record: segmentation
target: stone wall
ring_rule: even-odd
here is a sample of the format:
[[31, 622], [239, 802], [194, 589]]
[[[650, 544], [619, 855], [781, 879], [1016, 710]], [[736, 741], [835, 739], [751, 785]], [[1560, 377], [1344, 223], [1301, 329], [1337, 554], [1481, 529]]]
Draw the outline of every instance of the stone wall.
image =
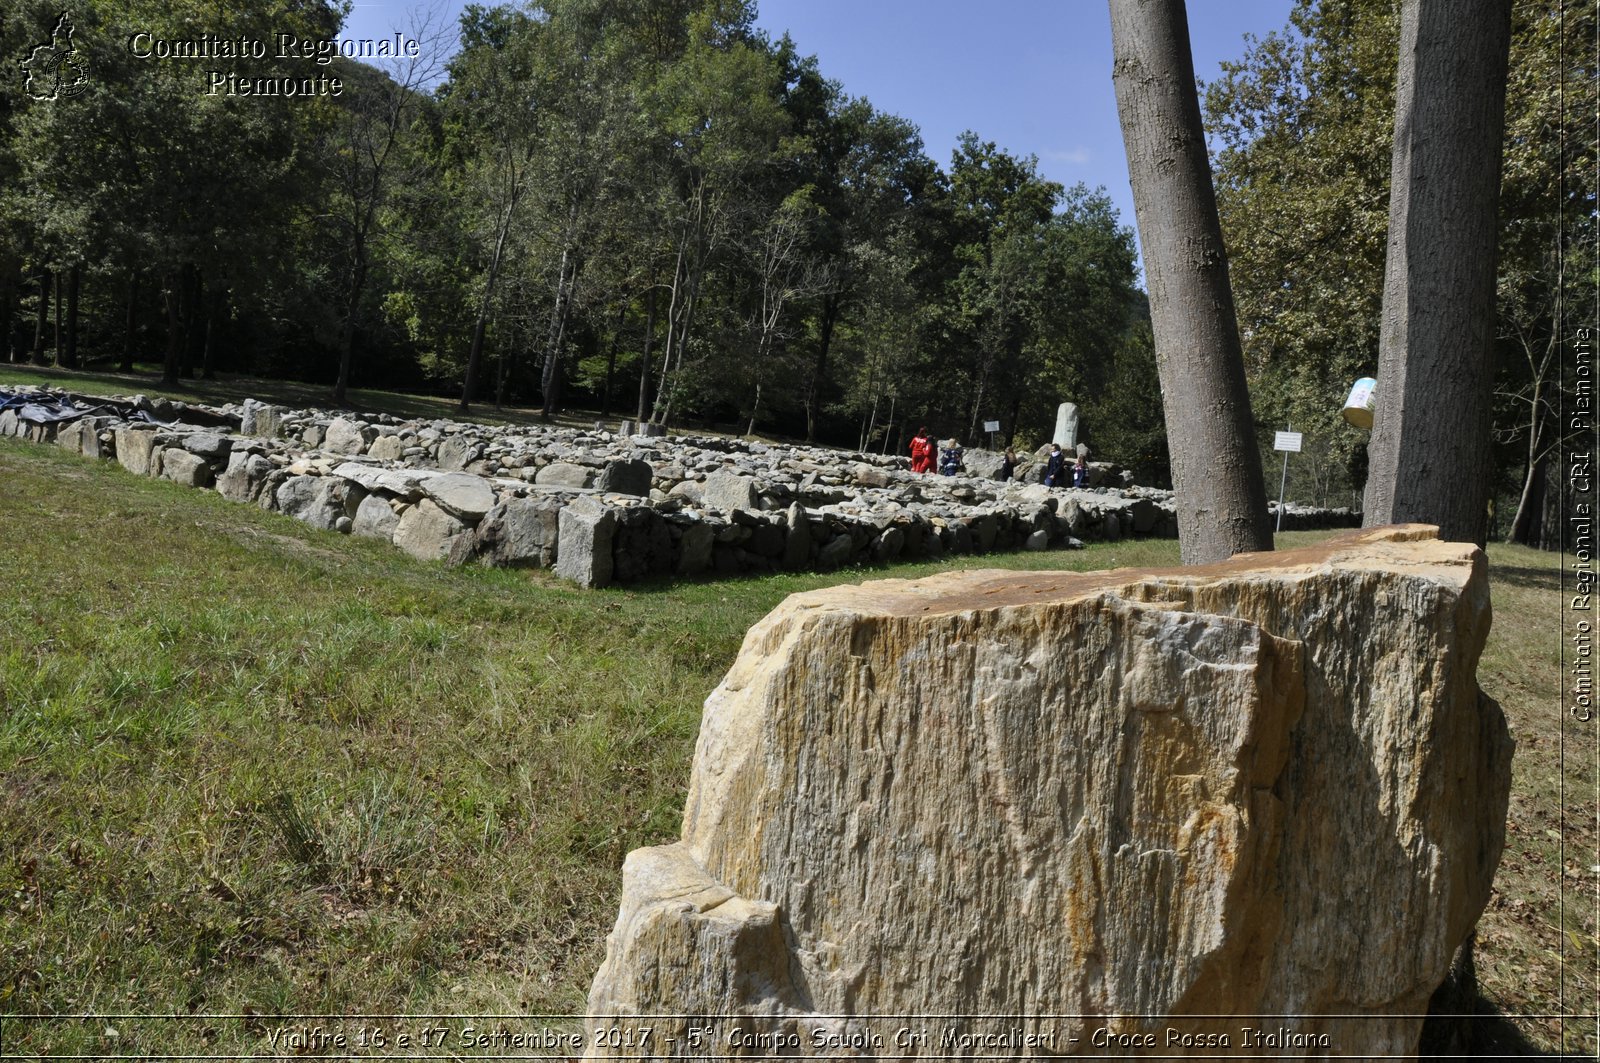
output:
[[749, 632], [738, 660], [705, 705], [680, 842], [629, 855], [618, 919], [590, 996], [588, 1027], [653, 1028], [648, 1051], [595, 1045], [585, 1058], [901, 1056], [907, 1034], [930, 1037], [903, 1054], [983, 1058], [1118, 1054], [1395, 1058], [1415, 1053], [1428, 1000], [1485, 904], [1502, 845], [1512, 747], [1500, 708], [1479, 691], [1474, 672], [1490, 620], [1483, 554], [1413, 526], [1354, 533], [1311, 549], [1238, 557], [1223, 565], [1140, 573], [950, 573], [915, 582], [887, 580], [793, 596]]
[[[55, 441], [70, 450], [120, 463], [136, 474], [162, 477], [296, 517], [321, 529], [385, 539], [419, 559], [547, 568], [586, 587], [653, 578], [811, 570], [966, 554], [1075, 547], [1093, 539], [1177, 535], [1170, 493], [1124, 485], [1113, 466], [1099, 465], [1094, 474], [1107, 485], [1085, 490], [1052, 489], [1031, 481], [1025, 465], [1017, 482], [911, 474], [905, 458], [693, 436], [621, 436], [605, 430], [542, 429], [293, 410], [256, 403], [214, 408], [136, 398], [77, 400], [97, 410], [76, 420], [36, 424], [10, 409], [0, 413], [0, 434]], [[1289, 512], [1286, 528], [1359, 523], [1348, 511]], [[73, 397], [31, 388], [36, 396]]]

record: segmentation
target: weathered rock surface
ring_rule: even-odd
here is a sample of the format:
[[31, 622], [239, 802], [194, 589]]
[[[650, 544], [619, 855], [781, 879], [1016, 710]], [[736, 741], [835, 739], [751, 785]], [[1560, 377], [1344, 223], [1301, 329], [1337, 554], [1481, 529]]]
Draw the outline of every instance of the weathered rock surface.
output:
[[449, 557], [458, 539], [471, 534], [471, 528], [427, 498], [423, 498], [403, 514], [393, 532], [393, 543], [416, 559], [426, 561], [443, 560]]
[[[1227, 1037], [1204, 1053], [1259, 1055], [1240, 1030], [1292, 1028], [1298, 1053], [1366, 1057], [1414, 1053], [1428, 999], [1485, 903], [1503, 840], [1511, 746], [1500, 708], [1479, 691], [1474, 672], [1490, 620], [1485, 561], [1472, 545], [1439, 543], [1428, 528], [1410, 526], [1354, 533], [1307, 550], [1239, 557], [1217, 567], [1085, 574], [970, 572], [796, 594], [750, 631], [734, 667], [706, 704], [680, 842], [629, 855], [619, 918], [588, 1000], [591, 1015], [650, 1015], [649, 1049], [591, 1048], [588, 1058], [696, 1057], [686, 1027], [709, 1025], [715, 1055], [901, 1056], [889, 1039], [909, 1015], [1027, 1016], [1034, 1046], [970, 1042], [923, 1049], [941, 1056], [1101, 1055], [1093, 1034], [1156, 1037], [1146, 1052], [1173, 1054], [1169, 1032]], [[966, 1019], [969, 1032], [1007, 1031], [1006, 1021]]]

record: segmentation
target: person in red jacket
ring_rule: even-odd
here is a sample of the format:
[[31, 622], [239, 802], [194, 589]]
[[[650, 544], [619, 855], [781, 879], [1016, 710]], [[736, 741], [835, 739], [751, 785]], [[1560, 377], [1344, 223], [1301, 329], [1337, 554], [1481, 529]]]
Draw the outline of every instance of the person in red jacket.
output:
[[922, 427], [910, 443], [911, 459], [911, 472], [926, 473], [933, 470], [934, 447], [928, 436], [926, 427]]

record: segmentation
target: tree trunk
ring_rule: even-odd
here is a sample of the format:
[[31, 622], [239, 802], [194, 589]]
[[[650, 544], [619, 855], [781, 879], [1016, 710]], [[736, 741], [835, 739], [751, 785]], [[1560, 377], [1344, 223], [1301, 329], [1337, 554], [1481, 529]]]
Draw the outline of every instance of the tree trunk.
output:
[[1403, 0], [1389, 224], [1374, 421], [1364, 502], [1366, 526], [1415, 521], [1436, 524], [1445, 540], [1485, 543], [1490, 482], [1490, 405], [1496, 300], [1496, 208], [1500, 169], [1511, 6], [1500, 0]]
[[656, 310], [657, 288], [653, 282], [646, 295], [646, 320], [642, 348], [638, 400], [635, 423], [642, 428], [649, 408], [649, 382], [652, 365], [651, 360], [651, 351], [656, 323]]
[[1178, 1], [1110, 0], [1114, 55], [1113, 80], [1129, 168], [1145, 270], [1170, 450], [1183, 564], [1222, 561], [1236, 552], [1272, 549], [1272, 532], [1234, 307], [1196, 91], [1184, 3]]
[[563, 250], [559, 265], [557, 288], [546, 347], [546, 356], [541, 378], [542, 404], [540, 414], [541, 420], [548, 421], [559, 409], [559, 391], [562, 377], [565, 330], [570, 296], [569, 263], [573, 263], [571, 271], [575, 279], [576, 264], [572, 262], [573, 255], [570, 248]]
[[31, 361], [36, 365], [44, 365], [45, 336], [49, 315], [51, 275], [48, 269], [42, 271], [39, 277], [39, 300], [35, 324], [35, 333], [31, 355]]
[[471, 404], [476, 398], [477, 380], [479, 373], [482, 348], [487, 325], [487, 298], [479, 310], [474, 326], [461, 399], [458, 404], [458, 412], [467, 413]]
[[204, 298], [203, 302], [205, 317], [201, 363], [201, 379], [210, 380], [214, 378], [214, 360], [216, 321], [225, 299], [225, 291], [214, 291]]
[[806, 443], [814, 443], [818, 409], [821, 399], [821, 390], [826, 374], [832, 336], [839, 311], [840, 296], [836, 293], [830, 293], [824, 298], [820, 319], [817, 358], [812, 377], [809, 383], [805, 406], [807, 424], [806, 429]]
[[56, 271], [53, 278], [54, 293], [52, 351], [52, 360], [57, 367], [63, 367], [63, 286], [62, 275], [60, 271]]
[[183, 282], [180, 290], [181, 298], [181, 314], [183, 322], [183, 342], [180, 355], [179, 373], [183, 379], [193, 379], [196, 347], [200, 340], [200, 330], [195, 327], [199, 317], [199, 308], [202, 302], [204, 289], [203, 280], [197, 267], [190, 263], [185, 265], [182, 274]]
[[168, 339], [163, 368], [162, 382], [168, 385], [177, 384], [179, 364], [182, 341], [182, 320], [179, 302], [179, 279], [175, 276], [169, 273], [165, 280], [163, 296], [168, 318]]
[[20, 290], [19, 264], [15, 257], [0, 251], [0, 346], [3, 346], [5, 359], [9, 362], [15, 362], [17, 355], [15, 331], [15, 319], [17, 303]]
[[80, 295], [82, 267], [81, 263], [75, 263], [69, 271], [66, 294], [66, 327], [64, 347], [61, 352], [61, 364], [68, 368], [75, 369], [79, 367], [77, 348], [78, 341], [79, 299]]
[[364, 240], [357, 239], [354, 248], [354, 262], [345, 310], [340, 332], [340, 358], [338, 374], [332, 396], [332, 405], [339, 407], [346, 406], [353, 359], [353, 350], [359, 326], [358, 315], [364, 286], [366, 271], [366, 254]]
[[612, 412], [612, 399], [616, 361], [621, 338], [626, 321], [627, 301], [624, 300], [619, 310], [616, 323], [608, 344], [607, 365], [600, 412], [603, 417], [609, 417]]
[[480, 369], [483, 340], [502, 261], [503, 252], [515, 203], [514, 194], [501, 216], [497, 227], [496, 240], [482, 298], [476, 319], [459, 410], [466, 413], [472, 402], [476, 401], [477, 383]]
[[132, 373], [134, 366], [137, 318], [138, 274], [137, 269], [129, 269], [128, 277], [124, 346], [120, 368], [123, 373]]

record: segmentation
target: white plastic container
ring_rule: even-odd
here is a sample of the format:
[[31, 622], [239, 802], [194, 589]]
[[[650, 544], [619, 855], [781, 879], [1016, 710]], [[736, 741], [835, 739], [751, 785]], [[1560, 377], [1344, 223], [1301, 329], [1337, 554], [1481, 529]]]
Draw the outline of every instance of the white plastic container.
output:
[[1346, 422], [1363, 429], [1370, 430], [1373, 425], [1374, 394], [1376, 385], [1375, 379], [1370, 377], [1362, 377], [1355, 382], [1346, 401], [1342, 413]]

